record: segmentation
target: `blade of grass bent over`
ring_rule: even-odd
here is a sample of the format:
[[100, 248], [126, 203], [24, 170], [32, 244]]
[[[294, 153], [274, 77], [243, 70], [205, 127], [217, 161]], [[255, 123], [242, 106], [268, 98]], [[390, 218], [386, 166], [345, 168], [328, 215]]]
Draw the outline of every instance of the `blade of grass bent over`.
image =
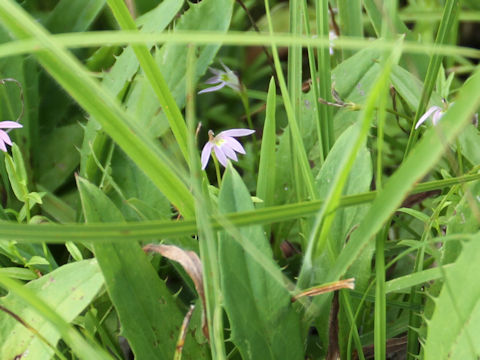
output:
[[[323, 46], [328, 47], [330, 43], [328, 38], [301, 37], [285, 34], [269, 35], [230, 31], [226, 33], [215, 31], [201, 31], [185, 30], [180, 32], [166, 33], [153, 33], [145, 34], [136, 32], [120, 30], [116, 31], [93, 31], [81, 33], [74, 33], [51, 35], [58, 45], [68, 48], [76, 48], [93, 47], [105, 45], [119, 45], [148, 43], [159, 44], [165, 43], [178, 44], [190, 44], [195, 37], [195, 43], [205, 45], [222, 43], [223, 45], [246, 46], [250, 45], [254, 46], [261, 45], [269, 46], [273, 45], [280, 46], [287, 46], [293, 44], [305, 46]], [[424, 55], [426, 51], [447, 56], [461, 56], [480, 59], [480, 50], [463, 46], [421, 44], [410, 39], [404, 43], [404, 54], [419, 54]], [[34, 38], [15, 41], [0, 45], [0, 57], [4, 57], [39, 52], [46, 48], [45, 44]], [[339, 47], [347, 49], [360, 50], [372, 45], [372, 41], [368, 39], [343, 37], [335, 40], [335, 44]], [[380, 39], [376, 41], [379, 50], [391, 50], [396, 46], [396, 42]]]
[[48, 50], [40, 51], [36, 54], [39, 61], [48, 71], [86, 111], [93, 115], [106, 131], [151, 179], [154, 183], [179, 210], [186, 218], [194, 215], [193, 199], [187, 188], [182, 181], [175, 167], [159, 148], [154, 144], [122, 109], [115, 99], [96, 82], [90, 76], [76, 59], [57, 44], [33, 19], [11, 0], [0, 1], [0, 18], [3, 22], [3, 25], [19, 38], [36, 38]]

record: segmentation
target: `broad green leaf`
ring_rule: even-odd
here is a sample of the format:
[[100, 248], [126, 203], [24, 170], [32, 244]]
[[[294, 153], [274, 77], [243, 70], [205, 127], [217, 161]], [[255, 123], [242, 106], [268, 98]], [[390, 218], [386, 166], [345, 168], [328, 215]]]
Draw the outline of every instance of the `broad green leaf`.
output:
[[[465, 193], [464, 195], [452, 210], [453, 214], [449, 219], [447, 223], [447, 235], [458, 234], [474, 233], [480, 230], [480, 222], [478, 216], [478, 207], [480, 203], [478, 196], [480, 195], [480, 182], [475, 182], [464, 187]], [[442, 261], [444, 265], [455, 261], [461, 252], [461, 245], [457, 242], [445, 242]]]
[[257, 196], [264, 201], [261, 203], [257, 204], [257, 208], [268, 207], [274, 204], [275, 166], [272, 170], [271, 164], [275, 164], [275, 145], [276, 141], [275, 110], [276, 105], [275, 98], [276, 97], [275, 84], [273, 78], [272, 78], [269, 86], [265, 121], [262, 138], [259, 170], [257, 184]]
[[458, 136], [458, 143], [460, 147], [461, 154], [474, 166], [480, 164], [480, 133], [479, 129], [474, 126], [469, 124], [462, 133]]
[[31, 270], [17, 267], [4, 267], [0, 268], [0, 274], [2, 274], [11, 278], [28, 281], [33, 280], [37, 278], [37, 275], [33, 272]]
[[[104, 282], [101, 272], [96, 260], [92, 259], [65, 265], [50, 273], [25, 285], [30, 290], [35, 294], [40, 297], [68, 322], [72, 322], [90, 303], [100, 290]], [[11, 316], [2, 311], [0, 315], [0, 329], [1, 359], [13, 359], [20, 354], [33, 359], [50, 359], [54, 352], [31, 331], [25, 327]], [[60, 337], [59, 331], [15, 294], [10, 294], [0, 299], [0, 304], [18, 316], [45, 338], [49, 343], [55, 347]]]
[[87, 30], [103, 8], [106, 0], [61, 0], [56, 6], [54, 10], [50, 13], [45, 26], [53, 33], [78, 32]]
[[81, 144], [83, 131], [80, 125], [74, 124], [56, 128], [40, 136], [40, 141], [43, 145], [42, 150], [37, 156], [38, 167], [36, 169], [39, 175], [37, 181], [45, 188], [49, 191], [54, 191], [66, 181], [70, 178], [73, 172], [78, 166], [80, 157], [77, 149]]
[[111, 193], [111, 198], [124, 215], [125, 219], [130, 220], [138, 220], [139, 214], [124, 200], [133, 199], [137, 199], [138, 210], [141, 212], [141, 208], [146, 210], [146, 207], [151, 209], [149, 213], [155, 212], [160, 215], [153, 219], [169, 219], [172, 213], [170, 204], [163, 194], [155, 187], [148, 177], [137, 167], [133, 161], [129, 158], [119, 149], [115, 149], [111, 165], [113, 179], [122, 192], [123, 198], [119, 196], [117, 192], [112, 189]]
[[[175, 298], [169, 291], [164, 282], [159, 278], [139, 244], [134, 241], [128, 244], [94, 243], [94, 252], [104, 276], [107, 289], [113, 304], [117, 311], [122, 327], [122, 333], [127, 339], [136, 357], [140, 359], [169, 359], [173, 357], [183, 317]], [[96, 187], [82, 178], [78, 178], [77, 182], [81, 197], [84, 214], [87, 222], [107, 222], [124, 220], [122, 214], [105, 194]], [[189, 359], [200, 359], [205, 358], [207, 349], [200, 347], [192, 337], [187, 336], [182, 358]]]
[[[220, 233], [219, 246], [219, 257], [225, 310], [229, 318], [232, 342], [238, 347], [243, 359], [303, 359], [303, 344], [301, 336], [299, 313], [292, 307], [291, 298], [288, 290], [268, 273], [263, 266], [249, 256], [242, 247], [241, 242], [247, 242], [268, 258], [281, 277], [281, 269], [273, 262], [271, 249], [260, 226], [250, 226], [238, 230], [242, 236], [240, 243], [224, 232]], [[224, 176], [219, 197], [219, 205], [221, 213], [227, 213], [254, 209], [249, 193], [240, 177], [233, 167], [229, 166]]]
[[480, 357], [480, 343], [477, 338], [480, 331], [480, 287], [476, 286], [480, 269], [480, 263], [478, 259], [480, 255], [480, 236], [478, 232], [470, 241], [463, 243], [463, 248], [456, 262], [449, 267], [444, 269], [444, 283], [440, 294], [435, 301], [435, 308], [432, 318], [427, 322], [428, 328], [424, 348], [424, 356], [425, 360], [442, 359], [474, 359]]
[[[346, 130], [342, 134], [337, 140], [326, 159], [317, 176], [315, 181], [321, 198], [325, 198], [329, 192], [336, 174], [341, 170], [340, 166], [345, 155], [353, 145], [351, 139], [358, 135], [358, 126], [353, 125]], [[368, 209], [364, 204], [362, 206], [339, 209], [332, 225], [331, 233], [332, 249], [335, 254], [338, 254], [346, 241], [347, 236], [359, 222], [365, 214]], [[369, 189], [372, 177], [372, 166], [369, 152], [364, 145], [358, 154], [344, 188], [343, 194], [348, 195], [365, 192]], [[362, 262], [361, 268], [356, 269], [355, 275], [357, 287], [365, 282], [369, 276], [369, 271], [373, 246], [365, 250], [365, 256], [361, 256]], [[323, 278], [331, 266], [331, 259], [326, 252], [324, 255], [317, 259], [315, 267], [318, 278]], [[358, 272], [362, 270], [361, 274]]]

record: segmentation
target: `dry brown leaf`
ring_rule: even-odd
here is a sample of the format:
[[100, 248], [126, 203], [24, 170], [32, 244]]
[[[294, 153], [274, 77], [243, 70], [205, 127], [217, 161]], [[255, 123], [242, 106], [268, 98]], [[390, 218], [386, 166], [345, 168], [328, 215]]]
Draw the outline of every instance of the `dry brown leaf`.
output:
[[294, 302], [300, 298], [306, 296], [314, 296], [334, 291], [342, 289], [354, 289], [355, 284], [354, 283], [354, 277], [349, 279], [341, 280], [324, 285], [321, 285], [310, 288], [292, 297], [292, 302]]

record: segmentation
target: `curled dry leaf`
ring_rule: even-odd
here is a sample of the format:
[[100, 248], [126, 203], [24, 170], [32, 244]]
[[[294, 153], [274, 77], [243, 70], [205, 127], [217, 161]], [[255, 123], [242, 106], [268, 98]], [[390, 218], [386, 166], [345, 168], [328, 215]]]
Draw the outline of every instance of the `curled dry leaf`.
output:
[[354, 289], [355, 285], [355, 278], [348, 278], [350, 279], [341, 280], [327, 284], [316, 286], [303, 291], [299, 293], [292, 297], [292, 302], [294, 302], [300, 298], [306, 296], [314, 296], [342, 289]]
[[202, 302], [203, 307], [202, 318], [202, 330], [205, 337], [209, 340], [208, 327], [206, 320], [206, 308], [203, 278], [203, 269], [201, 261], [199, 257], [195, 252], [183, 249], [173, 245], [166, 245], [148, 244], [142, 248], [146, 252], [155, 252], [171, 260], [178, 262], [184, 269], [191, 278], [198, 294]]

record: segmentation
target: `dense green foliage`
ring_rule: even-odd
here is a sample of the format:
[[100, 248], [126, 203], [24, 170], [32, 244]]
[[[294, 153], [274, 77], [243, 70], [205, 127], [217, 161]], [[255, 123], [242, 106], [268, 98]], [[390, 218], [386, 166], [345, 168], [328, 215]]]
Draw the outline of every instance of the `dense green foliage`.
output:
[[[480, 134], [477, 115], [480, 105], [480, 37], [480, 8], [475, 0], [383, 0], [252, 1], [204, 0], [192, 3], [179, 0], [69, 0], [27, 1], [1, 0], [0, 5], [0, 140], [9, 151], [0, 153], [0, 359], [333, 359], [340, 358], [475, 359], [480, 357], [480, 288], [476, 285], [480, 252]], [[244, 148], [227, 135], [230, 129], [248, 129], [256, 133], [232, 132]], [[11, 121], [18, 121], [23, 127], [14, 129]]]

